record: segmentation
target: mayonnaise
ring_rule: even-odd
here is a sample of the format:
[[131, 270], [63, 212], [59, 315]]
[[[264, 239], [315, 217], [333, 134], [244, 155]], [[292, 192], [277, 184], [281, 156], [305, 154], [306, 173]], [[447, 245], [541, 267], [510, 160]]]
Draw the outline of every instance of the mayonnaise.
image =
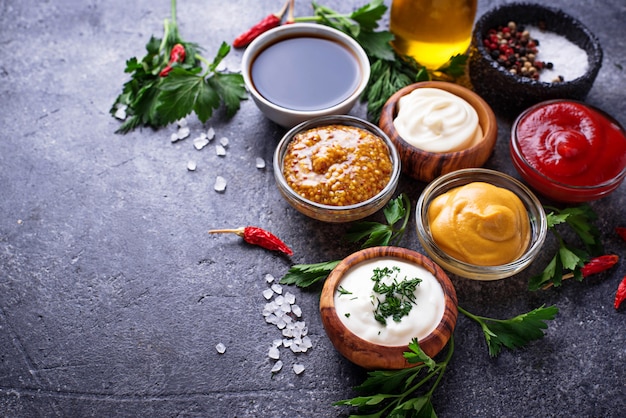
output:
[[[424, 268], [397, 258], [389, 257], [367, 260], [352, 267], [342, 278], [334, 295], [334, 302], [337, 315], [346, 327], [356, 335], [365, 340], [381, 345], [390, 346], [408, 345], [413, 338], [422, 339], [431, 333], [437, 326], [443, 317], [445, 306], [443, 288], [434, 275]], [[414, 291], [415, 298], [412, 308], [398, 323], [388, 316], [385, 326], [374, 317], [375, 307], [374, 301], [382, 296], [373, 290], [374, 282], [372, 278], [375, 268], [394, 267], [399, 267], [400, 271], [397, 277], [398, 281], [418, 278], [422, 280]]]
[[447, 91], [435, 88], [418, 88], [399, 99], [397, 116], [394, 120], [394, 125], [400, 137], [408, 143], [424, 151], [439, 153], [459, 151], [470, 147], [479, 141], [483, 135], [476, 110], [465, 100]]

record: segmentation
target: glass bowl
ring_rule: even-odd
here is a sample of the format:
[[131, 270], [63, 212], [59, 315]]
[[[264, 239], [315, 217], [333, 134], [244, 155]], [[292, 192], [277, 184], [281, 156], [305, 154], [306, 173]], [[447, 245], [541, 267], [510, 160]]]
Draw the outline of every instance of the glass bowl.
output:
[[[535, 195], [521, 182], [501, 172], [486, 169], [477, 168], [459, 170], [440, 177], [428, 185], [419, 198], [416, 207], [416, 219], [418, 239], [427, 254], [445, 270], [459, 276], [475, 280], [487, 281], [501, 279], [517, 274], [529, 266], [538, 255], [545, 240], [548, 230], [546, 217], [543, 207]], [[428, 210], [431, 204], [436, 197], [453, 189], [473, 182], [485, 182], [511, 191], [520, 199], [526, 209], [530, 226], [530, 239], [525, 251], [519, 258], [506, 264], [489, 266], [471, 264], [454, 258], [441, 249], [433, 239], [428, 219]]]
[[[492, 154], [497, 138], [498, 129], [495, 114], [488, 104], [478, 95], [469, 89], [454, 83], [439, 81], [426, 81], [412, 84], [401, 89], [389, 98], [382, 109], [379, 125], [384, 132], [388, 135], [398, 150], [401, 157], [403, 172], [416, 180], [428, 182], [444, 174], [460, 169], [478, 167], [482, 166]], [[399, 135], [394, 125], [394, 120], [398, 113], [398, 103], [401, 98], [419, 88], [436, 88], [458, 96], [467, 102], [476, 110], [483, 135], [480, 141], [468, 148], [459, 151], [438, 153], [425, 151], [410, 144]]]
[[[345, 357], [352, 362], [367, 369], [400, 369], [412, 366], [402, 354], [408, 350], [408, 344], [412, 338], [417, 338], [421, 349], [432, 358], [444, 348], [454, 330], [458, 315], [456, 290], [444, 270], [427, 257], [415, 251], [400, 247], [386, 246], [368, 248], [352, 254], [344, 259], [338, 264], [325, 281], [320, 298], [320, 312], [325, 331], [336, 349]], [[415, 266], [427, 271], [420, 271], [422, 280], [416, 289], [417, 300], [412, 309], [417, 316], [412, 317], [400, 334], [392, 335], [400, 340], [407, 339], [405, 344], [390, 345], [371, 341], [371, 336], [376, 334], [377, 330], [371, 331], [371, 328], [384, 328], [377, 324], [368, 326], [369, 336], [364, 335], [361, 331], [353, 331], [355, 327], [347, 321], [364, 319], [368, 325], [368, 315], [373, 317], [373, 311], [360, 311], [352, 305], [350, 316], [343, 312], [340, 317], [338, 310], [343, 311], [337, 303], [341, 303], [341, 297], [351, 297], [345, 293], [348, 289], [341, 287], [343, 279], [350, 273], [372, 273], [374, 267], [379, 266], [379, 262], [408, 267]], [[362, 306], [366, 309], [372, 309], [371, 300], [365, 292]], [[367, 292], [372, 287], [371, 280], [365, 280], [362, 285], [369, 286], [356, 290]], [[428, 318], [425, 325], [415, 318]], [[365, 277], [358, 274], [357, 279]], [[429, 281], [425, 275], [429, 273]], [[420, 295], [420, 289], [425, 292]], [[419, 274], [414, 277], [420, 278]]]
[[[274, 154], [273, 163], [274, 174], [278, 189], [289, 204], [303, 214], [317, 220], [334, 223], [355, 221], [366, 217], [382, 209], [394, 194], [399, 180], [401, 169], [401, 163], [396, 149], [391, 141], [384, 132], [374, 125], [361, 119], [347, 115], [335, 115], [319, 117], [302, 123], [289, 130], [280, 141]], [[392, 165], [392, 169], [389, 180], [382, 190], [370, 198], [358, 203], [342, 206], [329, 205], [315, 202], [300, 195], [288, 184], [283, 171], [285, 157], [291, 142], [295, 135], [313, 128], [322, 127], [331, 125], [342, 125], [362, 129], [382, 139], [388, 151]]]
[[[577, 203], [600, 199], [610, 194], [620, 186], [626, 177], [626, 131], [614, 118], [603, 111], [581, 102], [569, 100], [551, 100], [534, 105], [518, 116], [511, 129], [510, 152], [513, 164], [524, 180], [541, 195], [560, 202]], [[567, 124], [563, 126], [555, 126], [544, 136], [536, 132], [532, 136], [523, 138], [519, 136], [520, 124], [527, 120], [535, 126], [538, 112], [558, 118], [557, 110], [559, 106], [570, 106], [583, 112], [567, 111]], [[566, 175], [561, 176], [546, 170], [546, 162], [553, 164], [557, 161], [573, 170]], [[590, 131], [598, 133], [590, 137], [577, 135], [586, 132], [588, 116], [603, 128]], [[541, 164], [533, 163], [533, 158], [525, 152], [533, 153], [538, 149], [542, 149]], [[584, 143], [579, 143], [571, 136], [567, 139], [565, 135], [568, 125]], [[588, 184], [580, 183], [582, 174], [589, 178]], [[581, 119], [581, 127], [569, 125]], [[573, 115], [582, 115], [580, 119], [575, 119]], [[561, 145], [566, 145], [567, 149], [561, 150]], [[542, 146], [537, 146], [539, 140], [540, 137]]]
[[[583, 23], [562, 10], [538, 4], [514, 2], [497, 6], [483, 14], [475, 23], [468, 62], [468, 72], [473, 89], [490, 104], [496, 113], [513, 117], [528, 107], [542, 101], [560, 98], [584, 100], [592, 87], [602, 65], [603, 53], [599, 40]], [[548, 31], [561, 35], [586, 52], [588, 65], [586, 72], [579, 77], [561, 82], [546, 82], [523, 76], [512, 74], [495, 59], [491, 56], [484, 42], [489, 35], [490, 30], [501, 25], [506, 26], [512, 20], [518, 25], [544, 27]], [[549, 57], [541, 57], [541, 43], [539, 47], [539, 57], [545, 61], [550, 61]]]
[[[272, 29], [259, 36], [246, 49], [242, 58], [242, 73], [246, 87], [256, 105], [267, 118], [286, 128], [290, 128], [304, 121], [325, 115], [346, 114], [351, 110], [367, 85], [370, 74], [369, 60], [363, 48], [351, 37], [331, 27], [315, 23], [293, 23]], [[269, 48], [285, 41], [307, 41], [307, 46], [286, 51], [281, 51], [281, 55], [267, 59], [266, 65], [280, 64], [286, 54], [293, 55], [293, 60], [317, 66], [317, 71], [306, 76], [294, 65], [286, 65], [276, 69], [268, 68], [266, 73], [273, 75], [267, 80], [267, 85], [257, 87], [253, 74], [253, 66], [260, 55]], [[280, 92], [289, 98], [288, 103], [265, 97], [272, 90]], [[319, 99], [305, 106], [301, 103], [296, 103], [298, 97], [304, 100], [315, 96]], [[344, 51], [338, 54], [341, 65], [328, 60], [338, 56], [323, 52]], [[320, 43], [329, 47], [323, 51], [318, 51], [312, 43]], [[339, 90], [345, 93], [339, 96], [326, 97], [326, 93], [338, 94]], [[348, 77], [353, 70], [357, 79], [352, 79]], [[262, 88], [266, 89], [265, 95], [261, 93]], [[271, 83], [274, 77], [277, 83]], [[330, 88], [323, 90], [324, 85]], [[344, 74], [341, 78], [338, 74]]]

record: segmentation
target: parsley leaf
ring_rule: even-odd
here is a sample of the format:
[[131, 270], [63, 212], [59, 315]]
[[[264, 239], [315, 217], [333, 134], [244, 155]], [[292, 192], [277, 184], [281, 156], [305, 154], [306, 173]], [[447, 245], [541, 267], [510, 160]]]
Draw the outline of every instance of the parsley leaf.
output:
[[493, 357], [498, 356], [503, 346], [511, 350], [522, 347], [534, 340], [541, 339], [544, 335], [542, 330], [547, 328], [547, 324], [543, 321], [553, 320], [558, 312], [558, 308], [554, 306], [546, 307], [541, 307], [527, 313], [505, 320], [496, 319], [475, 315], [458, 306], [458, 310], [469, 318], [479, 323], [483, 331], [489, 350], [489, 354]]
[[[185, 41], [180, 37], [176, 20], [176, 0], [171, 0], [171, 19], [167, 19], [164, 24], [164, 35], [162, 39], [152, 36], [146, 46], [147, 53], [140, 61], [135, 57], [128, 59], [125, 72], [131, 74], [131, 79], [124, 84], [121, 94], [117, 97], [110, 110], [110, 115], [124, 120], [116, 133], [127, 133], [141, 126], [149, 126], [155, 129], [165, 126], [194, 112], [204, 124], [222, 104], [226, 107], [226, 115], [231, 118], [239, 108], [240, 102], [248, 97], [241, 74], [218, 71], [217, 66], [230, 51], [230, 47], [226, 42], [222, 43], [212, 63], [200, 55], [200, 48], [197, 44]], [[184, 48], [184, 59], [170, 63], [171, 50], [178, 44]], [[171, 67], [171, 72], [161, 75], [165, 67]], [[126, 117], [118, 116], [121, 109]], [[204, 71], [203, 64], [207, 67]]]
[[313, 264], [301, 264], [292, 266], [285, 275], [280, 280], [280, 284], [295, 285], [302, 288], [306, 288], [324, 281], [341, 260], [335, 260], [337, 261], [324, 262]]
[[354, 417], [380, 417], [384, 416], [395, 417], [436, 417], [432, 401], [432, 396], [442, 377], [448, 365], [454, 351], [454, 340], [452, 336], [448, 344], [448, 349], [444, 359], [438, 363], [430, 358], [420, 347], [417, 339], [413, 339], [408, 346], [409, 351], [405, 352], [404, 357], [415, 367], [389, 371], [370, 371], [366, 380], [354, 389], [358, 392], [366, 394], [352, 398], [335, 402], [334, 406], [348, 406], [357, 407], [359, 412], [367, 415], [350, 415]]
[[[395, 199], [391, 199], [383, 209], [383, 211], [387, 224], [383, 224], [378, 222], [368, 221], [357, 222], [351, 226], [346, 235], [346, 239], [351, 242], [357, 242], [367, 238], [361, 247], [366, 248], [376, 246], [384, 246], [397, 244], [403, 236], [407, 226], [410, 214], [410, 200], [407, 195], [403, 193]], [[404, 220], [400, 226], [395, 225], [401, 220]]]
[[[528, 288], [532, 291], [551, 286], [561, 286], [564, 273], [569, 271], [576, 280], [581, 281], [583, 277], [581, 269], [591, 256], [598, 255], [602, 252], [602, 248], [599, 231], [592, 222], [598, 218], [590, 206], [586, 204], [579, 206], [560, 210], [552, 207], [545, 207], [552, 210], [547, 216], [548, 228], [557, 239], [559, 247], [555, 255], [541, 273], [530, 278]], [[579, 238], [583, 245], [583, 249], [577, 248], [567, 243], [557, 229], [559, 225], [568, 226]]]

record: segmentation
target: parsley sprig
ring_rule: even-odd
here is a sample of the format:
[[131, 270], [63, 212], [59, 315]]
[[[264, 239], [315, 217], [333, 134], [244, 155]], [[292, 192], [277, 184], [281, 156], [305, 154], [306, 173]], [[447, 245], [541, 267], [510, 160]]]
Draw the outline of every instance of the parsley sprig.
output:
[[[234, 116], [240, 106], [240, 101], [248, 97], [241, 74], [218, 70], [218, 66], [230, 51], [230, 46], [223, 41], [212, 62], [199, 54], [201, 48], [195, 43], [183, 41], [179, 33], [176, 18], [176, 0], [171, 0], [171, 18], [164, 21], [164, 34], [162, 39], [151, 37], [146, 46], [147, 54], [140, 60], [134, 57], [127, 60], [125, 72], [131, 74], [131, 79], [125, 83], [121, 94], [117, 97], [110, 110], [111, 115], [115, 116], [121, 108], [125, 110], [126, 117], [116, 132], [127, 133], [141, 126], [147, 126], [157, 129], [182, 118], [194, 112], [204, 124], [212, 115], [213, 111], [224, 105], [228, 117]], [[168, 65], [172, 48], [177, 44], [181, 44], [185, 50], [185, 58], [183, 62], [173, 63], [171, 72], [164, 77], [159, 74]]]
[[[601, 254], [602, 248], [599, 229], [592, 223], [597, 219], [597, 215], [589, 205], [585, 204], [580, 206], [561, 209], [546, 206], [546, 209], [552, 211], [547, 214], [548, 227], [557, 240], [559, 245], [557, 252], [546, 267], [541, 273], [530, 278], [529, 283], [529, 290], [534, 291], [548, 285], [561, 286], [563, 274], [570, 270], [575, 280], [581, 281], [583, 277], [581, 269], [591, 257]], [[558, 229], [558, 225], [568, 226], [582, 242], [584, 248], [577, 248], [566, 241]]]
[[374, 371], [368, 372], [368, 378], [360, 385], [354, 389], [365, 394], [354, 398], [343, 400], [333, 403], [337, 406], [353, 406], [366, 415], [351, 415], [371, 418], [387, 416], [392, 417], [432, 417], [436, 416], [431, 400], [434, 393], [441, 380], [454, 352], [454, 340], [452, 336], [448, 344], [448, 348], [444, 358], [438, 362], [429, 357], [419, 346], [417, 339], [413, 339], [408, 346], [409, 351], [405, 352], [404, 356], [414, 367], [390, 371]]
[[[383, 208], [386, 224], [370, 221], [363, 221], [355, 223], [348, 231], [345, 239], [352, 242], [364, 241], [361, 248], [367, 248], [375, 246], [383, 246], [396, 244], [402, 238], [409, 220], [411, 201], [405, 193], [389, 201]], [[302, 288], [307, 288], [319, 283], [323, 282], [341, 260], [311, 264], [303, 264], [293, 265], [281, 279], [280, 284], [295, 285]], [[397, 225], [401, 219], [403, 223]]]
[[361, 99], [367, 102], [367, 109], [368, 119], [377, 124], [383, 107], [390, 96], [400, 89], [415, 82], [436, 79], [443, 79], [449, 81], [453, 81], [464, 74], [468, 55], [459, 54], [451, 58], [449, 62], [434, 71], [430, 71], [410, 57], [399, 55], [390, 44], [395, 37], [390, 31], [384, 30], [377, 31], [381, 20], [387, 10], [383, 0], [374, 0], [348, 14], [342, 14], [328, 7], [313, 2], [314, 17], [298, 17], [295, 21], [316, 21], [342, 31], [355, 39], [363, 48], [370, 59], [371, 71], [370, 79]]
[[361, 248], [367, 248], [375, 246], [379, 246], [396, 245], [402, 238], [405, 232], [409, 220], [411, 204], [409, 197], [404, 193], [390, 200], [383, 210], [386, 223], [370, 221], [363, 221], [355, 223], [348, 229], [345, 237], [347, 241], [355, 243], [365, 239]]
[[486, 340], [488, 346], [489, 354], [493, 357], [497, 357], [500, 353], [503, 346], [511, 350], [523, 347], [532, 341], [542, 338], [544, 334], [542, 330], [547, 328], [547, 324], [543, 321], [553, 320], [558, 312], [558, 308], [554, 306], [545, 307], [541, 307], [509, 319], [502, 320], [475, 315], [458, 306], [458, 311], [462, 313], [469, 318], [475, 321], [480, 325]]

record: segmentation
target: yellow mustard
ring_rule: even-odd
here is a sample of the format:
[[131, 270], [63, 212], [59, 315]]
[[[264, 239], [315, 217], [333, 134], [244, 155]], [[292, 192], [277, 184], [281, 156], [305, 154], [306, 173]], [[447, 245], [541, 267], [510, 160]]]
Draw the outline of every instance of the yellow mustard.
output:
[[451, 190], [435, 198], [428, 209], [428, 218], [433, 239], [444, 252], [457, 259], [471, 264], [488, 266], [505, 264], [516, 260], [523, 254], [530, 240], [530, 224], [524, 204], [512, 191], [482, 182], [474, 182]]

